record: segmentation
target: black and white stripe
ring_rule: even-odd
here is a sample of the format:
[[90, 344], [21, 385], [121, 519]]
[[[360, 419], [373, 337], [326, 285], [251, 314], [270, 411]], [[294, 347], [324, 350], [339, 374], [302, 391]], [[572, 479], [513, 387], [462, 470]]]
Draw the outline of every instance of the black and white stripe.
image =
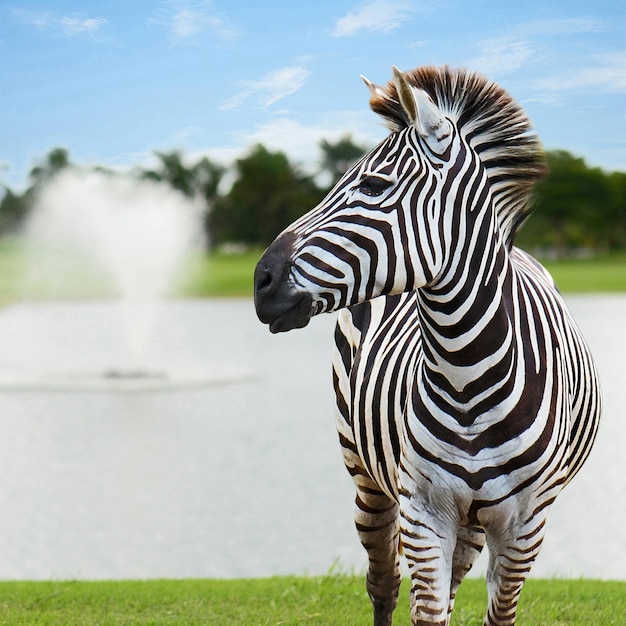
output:
[[413, 624], [448, 624], [458, 586], [486, 542], [490, 553], [488, 577], [489, 604], [485, 624], [514, 625], [519, 592], [542, 543], [549, 507], [589, 454], [597, 430], [601, 400], [592, 357], [548, 273], [532, 258], [512, 245], [517, 228], [529, 212], [528, 198], [535, 180], [543, 174], [540, 146], [520, 108], [498, 86], [477, 75], [443, 68], [421, 68], [405, 75], [396, 70], [394, 81], [382, 89], [369, 83], [372, 108], [386, 119], [393, 133], [349, 171], [319, 206], [293, 224], [269, 247], [257, 266], [254, 295], [258, 314], [274, 333], [306, 325], [312, 315], [341, 308], [336, 330], [333, 379], [337, 402], [337, 426], [345, 463], [356, 484], [355, 522], [370, 562], [366, 584], [374, 607], [374, 624], [390, 624], [400, 581], [399, 544], [403, 550], [412, 577], [411, 612]]

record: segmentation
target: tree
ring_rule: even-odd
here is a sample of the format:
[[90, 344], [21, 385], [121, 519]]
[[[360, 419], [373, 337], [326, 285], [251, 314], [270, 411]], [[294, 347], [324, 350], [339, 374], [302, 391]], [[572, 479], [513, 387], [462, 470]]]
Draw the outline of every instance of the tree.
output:
[[31, 181], [32, 187], [38, 187], [47, 182], [61, 171], [71, 166], [69, 156], [69, 152], [63, 148], [55, 148], [49, 152], [43, 161], [33, 167], [30, 172], [29, 177]]
[[168, 153], [154, 152], [160, 163], [158, 169], [152, 170], [145, 170], [140, 173], [140, 177], [144, 179], [160, 182], [166, 182], [173, 188], [179, 191], [184, 195], [189, 198], [193, 197], [196, 192], [195, 177], [193, 171], [184, 165], [181, 153], [177, 151]]
[[211, 231], [217, 242], [240, 242], [248, 245], [263, 246], [267, 245], [288, 225], [318, 203], [321, 198], [321, 193], [311, 178], [302, 174], [291, 165], [286, 155], [281, 152], [270, 152], [261, 145], [256, 145], [246, 157], [237, 160], [235, 164], [236, 179], [228, 195], [217, 202], [211, 215]]
[[324, 139], [320, 143], [320, 147], [322, 151], [321, 170], [330, 175], [331, 183], [328, 187], [332, 187], [344, 174], [367, 150], [367, 148], [354, 143], [350, 134], [347, 134], [334, 143], [332, 143]]
[[549, 171], [547, 177], [537, 185], [534, 213], [529, 222], [520, 233], [519, 241], [522, 246], [531, 247], [535, 246], [552, 248], [560, 258], [565, 256], [569, 249], [578, 248], [596, 249], [606, 247], [611, 221], [608, 214], [611, 204], [611, 193], [607, 175], [598, 168], [589, 168], [583, 159], [575, 156], [565, 151], [560, 150], [546, 152]]
[[195, 189], [196, 195], [200, 195], [207, 203], [210, 207], [214, 203], [218, 196], [218, 190], [225, 171], [224, 167], [215, 163], [204, 157], [193, 166], [191, 171], [195, 181]]
[[29, 213], [30, 203], [26, 194], [16, 194], [9, 187], [4, 187], [4, 194], [0, 202], [0, 234], [4, 235], [18, 231]]
[[214, 241], [211, 225], [211, 215], [218, 205], [220, 201], [219, 187], [225, 172], [225, 168], [220, 165], [214, 163], [205, 157], [200, 160], [193, 166], [192, 173], [195, 179], [195, 186], [196, 196], [201, 199], [205, 206], [205, 210], [203, 222], [205, 233], [205, 239], [209, 247]]
[[609, 249], [613, 249], [626, 248], [626, 173], [622, 172], [614, 172], [609, 174], [607, 179], [610, 196], [610, 200], [606, 208], [604, 223], [606, 244]]
[[[317, 205], [328, 188], [320, 189], [312, 177], [304, 174], [281, 152], [271, 152], [258, 144], [228, 169], [205, 157], [191, 164], [180, 152], [156, 152], [157, 164], [153, 169], [135, 172], [138, 177], [166, 183], [189, 198], [203, 202], [208, 243], [238, 242], [255, 246], [267, 246], [280, 231], [307, 211]], [[552, 249], [562, 256], [572, 249], [583, 248], [599, 251], [626, 248], [626, 172], [607, 173], [597, 168], [588, 167], [583, 159], [561, 150], [546, 152], [550, 173], [536, 188], [535, 212], [520, 233], [517, 242], [521, 247]], [[36, 163], [29, 175], [30, 188], [20, 194], [0, 185], [0, 234], [14, 232], [20, 227], [33, 205], [39, 189], [65, 169], [73, 166], [68, 151], [63, 148], [55, 148]], [[334, 184], [367, 149], [354, 143], [349, 134], [334, 142], [320, 141], [321, 156], [320, 171]], [[236, 181], [226, 195], [220, 190], [226, 171], [232, 172]], [[96, 165], [95, 170], [104, 170]]]
[[19, 230], [33, 207], [38, 190], [64, 169], [71, 167], [68, 150], [62, 148], [54, 148], [43, 159], [32, 168], [29, 174], [30, 184], [29, 188], [21, 194], [16, 193], [4, 185], [4, 194], [0, 202], [0, 234], [14, 233]]
[[212, 236], [210, 224], [210, 215], [218, 200], [218, 189], [225, 171], [223, 167], [214, 163], [205, 157], [189, 167], [184, 164], [182, 155], [177, 150], [170, 153], [155, 152], [160, 162], [160, 168], [153, 170], [145, 170], [140, 173], [140, 178], [161, 182], [165, 182], [191, 199], [198, 199], [202, 201], [204, 206], [204, 216], [203, 220], [205, 232], [205, 238], [208, 245], [212, 240]]

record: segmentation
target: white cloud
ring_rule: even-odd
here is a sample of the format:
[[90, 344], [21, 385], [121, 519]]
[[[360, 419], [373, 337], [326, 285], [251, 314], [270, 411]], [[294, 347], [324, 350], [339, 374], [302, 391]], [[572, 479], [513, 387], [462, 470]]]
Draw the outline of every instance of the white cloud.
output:
[[527, 36], [538, 36], [575, 35], [592, 32], [599, 32], [605, 29], [602, 22], [595, 18], [577, 18], [573, 18], [554, 20], [539, 20], [521, 24], [514, 29], [517, 34]]
[[196, 126], [187, 126], [177, 130], [173, 133], [172, 138], [175, 141], [182, 141], [189, 138], [194, 137], [201, 135], [203, 131], [202, 127]]
[[[611, 26], [594, 18], [572, 18], [560, 20], [541, 20], [518, 24], [501, 35], [478, 42], [478, 56], [467, 61], [466, 65], [479, 70], [491, 77], [514, 72], [518, 70], [532, 67], [535, 74], [532, 84], [536, 92], [528, 101], [541, 102], [547, 104], [561, 104], [561, 93], [578, 89], [594, 89], [606, 93], [626, 93], [626, 49], [592, 56], [578, 52], [576, 43], [582, 33], [601, 33]], [[564, 47], [563, 40], [569, 37], [574, 38]]]
[[[195, 149], [186, 150], [182, 157], [189, 166], [204, 157], [229, 167], [237, 159], [242, 157], [257, 143], [264, 145], [269, 151], [283, 151], [292, 162], [299, 165], [310, 174], [316, 174], [319, 170], [320, 151], [319, 144], [322, 139], [337, 141], [343, 136], [350, 134], [354, 142], [365, 147], [372, 147], [388, 136], [388, 131], [371, 111], [365, 107], [359, 110], [334, 111], [318, 115], [313, 119], [308, 119], [304, 123], [289, 115], [280, 115], [230, 135], [229, 139], [222, 145], [199, 146]], [[153, 151], [123, 153], [103, 164], [123, 174], [137, 167], [148, 169], [158, 167], [158, 162]], [[226, 176], [223, 186], [224, 193], [233, 182], [231, 173]]]
[[176, 44], [184, 42], [188, 43], [195, 42], [199, 35], [208, 32], [224, 41], [234, 40], [239, 34], [228, 18], [221, 14], [211, 0], [194, 1], [190, 0], [161, 0], [161, 7], [153, 21], [164, 26], [170, 33], [172, 42]]
[[304, 165], [307, 169], [314, 171], [318, 166], [318, 149], [321, 139], [335, 141], [348, 133], [356, 143], [372, 147], [381, 140], [388, 132], [378, 124], [377, 118], [367, 109], [357, 111], [340, 111], [330, 112], [304, 123], [292, 117], [282, 116], [257, 125], [254, 129], [238, 133], [235, 137], [236, 143], [246, 149], [251, 145], [260, 143], [270, 150], [279, 150], [285, 152], [291, 159]]
[[538, 63], [544, 60], [548, 61], [555, 56], [549, 47], [553, 45], [559, 47], [559, 38], [575, 36], [592, 32], [601, 32], [605, 27], [603, 23], [594, 18], [570, 18], [557, 20], [540, 20], [521, 23], [516, 25], [497, 36], [479, 41], [477, 45], [478, 51], [477, 55], [466, 62], [467, 66], [480, 71], [491, 77], [514, 72], [529, 65]]
[[372, 0], [357, 7], [338, 20], [330, 35], [337, 37], [349, 37], [364, 32], [374, 32], [378, 31], [388, 33], [401, 26], [413, 13], [426, 11], [419, 4], [406, 0]]
[[477, 70], [490, 77], [515, 71], [529, 62], [534, 57], [534, 50], [532, 44], [526, 40], [509, 37], [497, 37], [480, 42], [478, 56], [467, 61], [467, 66]]
[[93, 36], [104, 26], [109, 22], [103, 17], [92, 17], [86, 18], [75, 14], [62, 16], [52, 11], [39, 11], [24, 9], [12, 9], [13, 17], [20, 22], [39, 29], [48, 31], [70, 37], [80, 35], [86, 35]]
[[626, 93], [626, 50], [594, 56], [589, 62], [587, 66], [571, 72], [561, 74], [557, 77], [539, 80], [534, 84], [538, 89], [550, 92], [559, 92], [580, 89], [598, 89], [605, 93]]
[[243, 81], [239, 84], [243, 87], [238, 93], [223, 102], [220, 106], [220, 110], [228, 110], [238, 108], [248, 99], [255, 99], [259, 105], [265, 108], [294, 93], [302, 87], [311, 71], [305, 66], [306, 58], [302, 63], [278, 69], [268, 73], [256, 81]]
[[[321, 139], [337, 141], [346, 134], [350, 134], [354, 142], [365, 147], [373, 147], [389, 133], [371, 112], [365, 109], [357, 111], [337, 111], [326, 113], [304, 123], [292, 117], [282, 115], [258, 124], [250, 129], [232, 134], [229, 144], [199, 148], [186, 154], [190, 163], [205, 157], [229, 167], [237, 159], [243, 157], [253, 145], [261, 144], [271, 151], [283, 151], [292, 162], [298, 165], [311, 175], [317, 174], [319, 170], [320, 152], [319, 146]], [[223, 187], [224, 193], [233, 182], [232, 173], [227, 175]], [[325, 185], [328, 180], [320, 182]], [[155, 155], [144, 155], [148, 158]]]
[[95, 33], [99, 28], [108, 23], [106, 19], [102, 18], [87, 18], [83, 19], [75, 17], [62, 17], [60, 20], [61, 27], [66, 34], [71, 36], [72, 35], [84, 33], [91, 34]]

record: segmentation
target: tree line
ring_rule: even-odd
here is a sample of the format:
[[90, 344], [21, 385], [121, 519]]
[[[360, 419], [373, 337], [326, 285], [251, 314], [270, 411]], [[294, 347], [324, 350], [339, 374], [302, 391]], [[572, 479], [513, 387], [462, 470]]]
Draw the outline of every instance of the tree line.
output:
[[[178, 151], [155, 153], [156, 165], [151, 168], [137, 168], [132, 174], [140, 179], [166, 183], [187, 197], [200, 200], [204, 208], [204, 223], [208, 241], [214, 246], [232, 243], [253, 247], [265, 247], [286, 226], [320, 202], [334, 184], [368, 148], [356, 144], [348, 134], [335, 142], [323, 140], [320, 144], [320, 160], [317, 173], [306, 173], [283, 152], [273, 152], [257, 144], [228, 168], [205, 157], [191, 163]], [[533, 214], [521, 230], [517, 242], [521, 247], [541, 253], [562, 256], [582, 251], [593, 253], [626, 249], [626, 172], [606, 172], [587, 165], [583, 159], [561, 150], [546, 152], [549, 174], [536, 188]], [[0, 202], [0, 235], [18, 232], [33, 206], [38, 190], [60, 172], [73, 166], [68, 151], [62, 148], [54, 148], [30, 170], [28, 188], [21, 194], [4, 185]], [[233, 183], [224, 188], [229, 179]]]

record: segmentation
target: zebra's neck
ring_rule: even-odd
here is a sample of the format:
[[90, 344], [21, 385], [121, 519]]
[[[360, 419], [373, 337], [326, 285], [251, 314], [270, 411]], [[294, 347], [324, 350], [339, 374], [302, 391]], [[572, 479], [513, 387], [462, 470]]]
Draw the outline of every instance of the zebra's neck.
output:
[[418, 308], [422, 332], [423, 358], [418, 374], [418, 388], [422, 399], [427, 398], [429, 405], [456, 419], [463, 426], [471, 426], [477, 417], [496, 404], [499, 396], [506, 397], [515, 381], [518, 357], [514, 330], [509, 307], [512, 276], [508, 250], [503, 246], [500, 237], [493, 237], [494, 221], [487, 219], [475, 240], [459, 247], [448, 262], [446, 270], [434, 285], [418, 290]]

